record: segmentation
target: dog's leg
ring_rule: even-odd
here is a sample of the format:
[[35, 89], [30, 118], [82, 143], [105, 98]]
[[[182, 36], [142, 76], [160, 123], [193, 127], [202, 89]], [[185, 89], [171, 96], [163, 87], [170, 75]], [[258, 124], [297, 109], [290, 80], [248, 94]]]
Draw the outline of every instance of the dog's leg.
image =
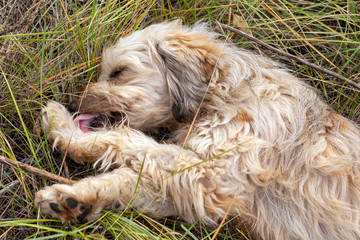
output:
[[[110, 209], [119, 211], [124, 210], [127, 205], [131, 202], [129, 206], [141, 211], [144, 211], [156, 216], [169, 216], [175, 214], [171, 201], [161, 200], [160, 202], [152, 192], [146, 193], [144, 188], [146, 184], [146, 180], [140, 180], [136, 193], [135, 188], [137, 183], [138, 175], [132, 170], [128, 168], [121, 168], [108, 173], [102, 174], [95, 177], [88, 177], [72, 185], [56, 184], [39, 191], [36, 195], [36, 203], [42, 212], [47, 213], [59, 219], [63, 222], [82, 222], [85, 220], [92, 220], [100, 217], [102, 209]], [[147, 196], [139, 197], [141, 193]]]
[[[194, 165], [201, 162], [194, 153], [184, 150], [177, 146], [159, 144], [148, 137], [136, 131], [128, 138], [129, 144], [120, 145], [117, 150], [124, 164], [121, 168], [93, 177], [86, 178], [72, 185], [56, 184], [39, 191], [36, 196], [36, 202], [42, 211], [60, 219], [64, 222], [73, 222], [98, 218], [102, 209], [108, 209], [123, 210], [129, 203], [131, 207], [156, 217], [163, 217], [171, 215], [180, 216], [190, 222], [194, 222], [200, 217], [205, 221], [219, 220], [206, 214], [215, 210], [219, 213], [223, 213], [223, 209], [215, 207], [211, 202], [206, 203], [207, 200], [217, 199], [215, 195], [210, 197], [214, 189], [213, 182], [216, 182], [216, 169], [211, 169], [202, 164], [192, 167]], [[234, 196], [228, 196], [223, 199], [229, 203]], [[143, 145], [146, 141], [148, 145]]]
[[[216, 182], [216, 170], [201, 165], [192, 166], [201, 162], [194, 153], [184, 150], [174, 145], [162, 145], [153, 141], [145, 135], [133, 135], [129, 140], [134, 146], [124, 146], [127, 150], [119, 148], [118, 150], [123, 152], [122, 156], [126, 162], [125, 166], [97, 176], [85, 178], [72, 185], [56, 184], [39, 191], [36, 196], [36, 202], [42, 212], [47, 213], [66, 222], [72, 222], [95, 219], [100, 216], [101, 210], [108, 209], [123, 210], [127, 205], [155, 217], [163, 217], [172, 215], [181, 217], [187, 221], [194, 222], [200, 218], [204, 222], [213, 223], [223, 214], [225, 210], [211, 202], [219, 197], [212, 191], [216, 188], [212, 182]], [[229, 195], [224, 197], [224, 201], [230, 203], [234, 196]], [[151, 140], [145, 149], [140, 147], [142, 142]], [[219, 216], [209, 215], [217, 212]]]

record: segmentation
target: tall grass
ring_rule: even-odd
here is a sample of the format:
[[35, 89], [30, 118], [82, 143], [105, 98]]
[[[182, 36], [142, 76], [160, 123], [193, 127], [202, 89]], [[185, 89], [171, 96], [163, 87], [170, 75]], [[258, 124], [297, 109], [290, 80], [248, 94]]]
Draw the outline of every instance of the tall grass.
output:
[[[43, 0], [21, 1], [10, 0], [0, 2], [0, 154], [75, 180], [97, 172], [89, 166], [78, 166], [59, 153], [51, 149], [42, 133], [38, 118], [42, 107], [49, 99], [67, 103], [79, 87], [97, 79], [102, 50], [113, 43], [120, 37], [125, 36], [154, 22], [182, 18], [185, 24], [191, 24], [200, 20], [208, 22], [215, 29], [219, 31], [218, 22], [228, 24], [248, 33], [278, 48], [334, 71], [359, 83], [360, 21], [360, 4], [353, 0], [300, 1], [290, 0], [255, 1], [251, 0], [238, 1], [206, 0], [189, 1], [181, 0], [174, 1], [162, 0], [97, 1], [63, 0], [47, 1]], [[216, 229], [207, 229], [196, 224], [190, 225], [178, 219], [152, 219], [138, 212], [130, 211], [122, 213], [104, 212], [104, 216], [99, 220], [81, 225], [62, 225], [59, 221], [48, 218], [44, 219], [34, 206], [34, 193], [40, 188], [50, 183], [45, 179], [27, 174], [21, 170], [0, 165], [0, 239], [70, 239], [74, 238], [87, 239], [106, 239], [110, 238], [131, 239], [211, 239]], [[359, 123], [360, 121], [359, 89], [355, 89], [348, 84], [311, 68], [294, 63], [261, 48], [255, 44], [230, 32], [223, 32], [224, 38], [243, 48], [251, 49], [274, 58], [284, 63], [296, 74], [318, 90], [325, 100], [337, 111]], [[245, 239], [251, 235], [245, 226], [228, 221], [217, 236], [218, 239]]]

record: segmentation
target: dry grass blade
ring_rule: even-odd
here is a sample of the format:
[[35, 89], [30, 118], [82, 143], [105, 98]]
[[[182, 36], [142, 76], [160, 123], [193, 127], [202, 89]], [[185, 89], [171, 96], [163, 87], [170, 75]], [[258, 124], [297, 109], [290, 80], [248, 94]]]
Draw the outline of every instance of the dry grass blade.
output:
[[[289, 29], [290, 29], [292, 33], [293, 33], [298, 37], [301, 39], [302, 39], [302, 36], [298, 33], [290, 26], [284, 21], [270, 8], [269, 7], [266, 3], [262, 3], [261, 5], [272, 15], [276, 18], [282, 23]], [[327, 58], [308, 41], [304, 40], [305, 43], [313, 49], [322, 57], [332, 65], [333, 67], [338, 68], [336, 65]], [[274, 3], [273, 1], [270, 2]], [[275, 5], [277, 5], [276, 3]]]
[[228, 208], [226, 213], [225, 214], [225, 215], [222, 220], [213, 236], [212, 236], [211, 240], [212, 240], [216, 239], [216, 235], [217, 236], [225, 221], [227, 217], [234, 202], [235, 198], [236, 197], [234, 197], [231, 202]]
[[219, 24], [225, 29], [229, 30], [246, 38], [251, 40], [268, 49], [289, 59], [296, 61], [300, 63], [308, 66], [323, 72], [339, 79], [345, 82], [347, 82], [351, 85], [359, 89], [360, 89], [360, 84], [357, 83], [338, 74], [330, 70], [324, 68], [320, 66], [316, 65], [298, 57], [285, 52], [275, 48], [268, 44], [260, 40], [241, 31], [237, 29], [224, 24]]

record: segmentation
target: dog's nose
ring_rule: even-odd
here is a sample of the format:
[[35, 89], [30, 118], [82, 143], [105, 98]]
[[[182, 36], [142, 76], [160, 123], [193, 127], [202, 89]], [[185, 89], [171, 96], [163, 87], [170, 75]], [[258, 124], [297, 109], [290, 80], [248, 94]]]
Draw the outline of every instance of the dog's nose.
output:
[[68, 109], [70, 113], [75, 113], [77, 110], [77, 103], [78, 102], [74, 101], [72, 102], [68, 105]]

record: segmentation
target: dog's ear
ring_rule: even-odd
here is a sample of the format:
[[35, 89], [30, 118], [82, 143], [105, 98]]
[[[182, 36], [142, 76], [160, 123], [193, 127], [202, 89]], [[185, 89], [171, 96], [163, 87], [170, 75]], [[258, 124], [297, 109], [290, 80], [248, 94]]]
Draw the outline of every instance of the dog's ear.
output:
[[195, 116], [200, 103], [206, 92], [210, 79], [215, 80], [219, 77], [219, 73], [217, 65], [220, 56], [219, 51], [209, 36], [203, 33], [198, 33], [186, 32], [186, 33], [175, 35], [169, 39], [161, 42], [156, 45], [156, 50], [164, 67], [163, 71], [169, 88], [172, 107], [172, 112], [175, 119], [179, 122], [191, 122]]

